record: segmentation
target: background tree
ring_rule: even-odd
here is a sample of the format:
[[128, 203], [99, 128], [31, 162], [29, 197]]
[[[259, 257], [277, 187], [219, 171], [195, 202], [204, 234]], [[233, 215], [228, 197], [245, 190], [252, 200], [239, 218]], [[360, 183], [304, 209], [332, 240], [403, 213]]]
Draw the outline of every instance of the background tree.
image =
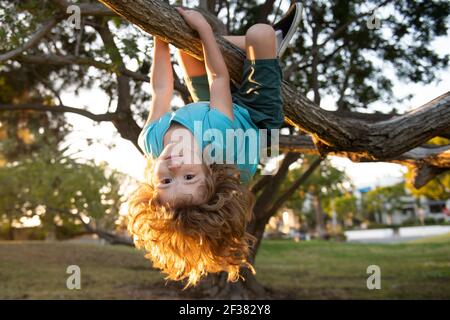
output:
[[355, 219], [361, 220], [362, 217], [358, 209], [356, 196], [349, 192], [333, 199], [332, 207], [335, 211], [337, 217], [344, 227], [352, 227]]
[[42, 151], [13, 164], [9, 164], [0, 168], [0, 215], [3, 221], [7, 221], [11, 224], [19, 224], [23, 218], [32, 218], [37, 216], [41, 222], [40, 228], [44, 229], [48, 238], [56, 238], [56, 227], [63, 227], [68, 233], [93, 232], [103, 235], [104, 230], [115, 230], [120, 208], [123, 201], [123, 189], [127, 183], [124, 176], [116, 171], [107, 168], [104, 164], [96, 165], [92, 162], [81, 162], [65, 156], [52, 154], [43, 147]]
[[406, 196], [405, 186], [404, 182], [403, 182], [390, 186], [382, 187], [378, 187], [370, 191], [365, 194], [363, 199], [364, 203], [364, 214], [369, 220], [374, 222], [378, 221], [382, 221], [382, 214], [386, 213], [391, 219], [394, 212], [402, 209], [403, 203], [401, 198]]
[[[344, 172], [332, 166], [329, 160], [323, 160], [320, 165], [309, 177], [303, 184], [298, 187], [296, 191], [286, 202], [286, 206], [292, 209], [296, 209], [300, 213], [306, 213], [308, 225], [315, 228], [317, 236], [321, 238], [326, 238], [326, 232], [325, 223], [327, 218], [331, 218], [333, 209], [331, 204], [333, 199], [351, 190], [351, 182]], [[314, 159], [314, 157], [308, 156], [292, 165], [297, 167], [290, 170], [283, 184], [280, 189], [281, 194], [303, 175], [308, 166]]]

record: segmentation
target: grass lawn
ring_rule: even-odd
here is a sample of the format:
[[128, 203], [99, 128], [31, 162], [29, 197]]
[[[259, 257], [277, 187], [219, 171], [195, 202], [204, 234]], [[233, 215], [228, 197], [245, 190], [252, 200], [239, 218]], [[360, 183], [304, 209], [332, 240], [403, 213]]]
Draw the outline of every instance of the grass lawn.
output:
[[[256, 261], [257, 277], [262, 284], [271, 288], [280, 296], [302, 299], [450, 299], [450, 235], [400, 244], [365, 244], [324, 242], [316, 241], [296, 243], [292, 241], [264, 241]], [[61, 243], [27, 242], [0, 242], [0, 299], [54, 299], [167, 299], [190, 298], [188, 291], [181, 293], [178, 286], [170, 282], [166, 284], [159, 272], [151, 269], [148, 261], [143, 258], [143, 253], [128, 247]], [[66, 287], [66, 267], [73, 264], [81, 267], [82, 289], [70, 291]], [[368, 290], [366, 286], [366, 270], [369, 265], [378, 265], [381, 269], [381, 290]]]

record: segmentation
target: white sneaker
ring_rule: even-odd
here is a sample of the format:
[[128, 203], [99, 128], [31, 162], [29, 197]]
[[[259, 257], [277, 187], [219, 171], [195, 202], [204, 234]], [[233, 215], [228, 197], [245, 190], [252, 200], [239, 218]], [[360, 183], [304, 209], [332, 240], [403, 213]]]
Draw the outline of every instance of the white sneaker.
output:
[[289, 44], [298, 27], [302, 17], [302, 13], [303, 9], [302, 3], [299, 1], [292, 5], [289, 9], [286, 14], [283, 18], [273, 25], [275, 31], [277, 43], [277, 54], [279, 58], [283, 55]]

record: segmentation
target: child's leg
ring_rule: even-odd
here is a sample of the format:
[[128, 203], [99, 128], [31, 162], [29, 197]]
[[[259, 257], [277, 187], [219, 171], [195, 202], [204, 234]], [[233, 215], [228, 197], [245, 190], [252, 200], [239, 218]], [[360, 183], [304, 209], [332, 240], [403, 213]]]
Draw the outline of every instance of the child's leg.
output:
[[284, 116], [282, 106], [281, 85], [282, 87], [282, 73], [277, 55], [275, 30], [270, 25], [262, 24], [256, 24], [248, 29], [245, 36], [245, 49], [247, 57], [244, 63], [242, 81], [238, 91], [233, 94], [233, 101], [239, 105], [246, 107], [254, 123], [261, 129], [276, 129], [281, 127], [284, 121]]
[[[179, 62], [182, 67], [184, 72], [186, 76], [192, 77], [202, 75], [206, 73], [204, 62], [197, 59], [191, 56], [183, 51], [178, 49], [177, 52], [177, 57]], [[224, 36], [225, 39], [241, 49], [246, 51], [246, 36], [237, 36], [233, 35], [231, 36]]]
[[233, 44], [239, 48], [245, 51], [246, 49], [246, 41], [245, 36], [236, 36], [232, 35], [234, 36], [224, 36], [225, 39]]
[[[207, 80], [206, 72], [206, 68], [204, 62], [197, 59], [191, 56], [183, 51], [178, 49], [176, 52], [176, 56], [180, 66], [183, 71], [185, 81], [192, 98], [194, 102], [201, 101], [205, 101], [209, 100], [209, 86]], [[224, 36], [224, 38], [241, 49], [246, 51], [246, 36]]]
[[264, 24], [255, 24], [247, 30], [245, 37], [245, 47], [248, 60], [270, 59], [274, 59], [277, 57], [276, 48], [276, 37], [274, 29], [270, 25]]
[[[246, 51], [248, 60], [265, 59], [276, 57], [276, 51], [275, 34], [273, 29], [271, 26], [264, 24], [257, 24], [249, 28], [245, 36], [224, 36], [225, 39], [241, 49]], [[185, 75], [189, 77], [194, 77], [206, 74], [206, 69], [203, 61], [198, 60], [191, 56], [181, 50], [177, 50], [177, 57], [183, 70]]]
[[[275, 33], [273, 29], [270, 25], [262, 24], [256, 24], [247, 30], [246, 36], [224, 36], [224, 38], [238, 47], [246, 51], [247, 59], [252, 61], [260, 59], [276, 59], [276, 46]], [[191, 56], [181, 50], [177, 50], [177, 56], [180, 65], [183, 70], [186, 84], [194, 101], [209, 101], [209, 87], [206, 74], [206, 68], [203, 61], [198, 60]]]
[[[204, 61], [199, 60], [191, 56], [183, 51], [178, 49], [176, 52], [176, 56], [180, 66], [183, 72], [186, 85], [194, 102], [201, 101], [210, 101], [209, 89], [209, 85], [205, 66]], [[226, 39], [243, 50], [245, 50], [245, 42], [246, 44], [245, 36], [225, 36]]]
[[177, 58], [183, 70], [185, 76], [189, 77], [193, 77], [200, 76], [206, 74], [206, 70], [204, 62], [196, 59], [183, 51], [178, 49], [176, 52], [177, 52]]
[[[224, 36], [225, 39], [241, 49], [246, 51], [248, 60], [265, 59], [276, 58], [276, 50], [275, 33], [272, 27], [266, 24], [257, 24], [249, 28], [245, 36]], [[203, 61], [198, 60], [182, 51], [183, 50], [177, 50], [177, 57], [183, 70], [185, 75], [189, 77], [194, 77], [206, 74], [206, 69]]]
[[176, 56], [183, 71], [184, 77], [185, 82], [187, 87], [194, 102], [203, 101], [207, 101], [210, 99], [209, 92], [209, 87], [208, 80], [206, 72], [206, 68], [204, 62], [197, 59], [189, 55], [181, 50], [177, 50], [177, 54]]
[[276, 50], [275, 33], [272, 27], [268, 25], [264, 24], [257, 24], [249, 28], [245, 36], [224, 36], [224, 38], [247, 53], [247, 58], [250, 60], [276, 58]]

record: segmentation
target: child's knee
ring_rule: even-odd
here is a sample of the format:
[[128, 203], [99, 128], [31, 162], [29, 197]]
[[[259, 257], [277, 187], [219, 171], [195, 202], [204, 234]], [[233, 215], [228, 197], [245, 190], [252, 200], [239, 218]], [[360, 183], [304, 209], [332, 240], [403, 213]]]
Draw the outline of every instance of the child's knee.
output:
[[249, 28], [246, 33], [246, 39], [247, 41], [252, 43], [259, 42], [274, 41], [275, 39], [275, 32], [272, 26], [265, 24], [259, 23], [261, 24], [256, 24]]

